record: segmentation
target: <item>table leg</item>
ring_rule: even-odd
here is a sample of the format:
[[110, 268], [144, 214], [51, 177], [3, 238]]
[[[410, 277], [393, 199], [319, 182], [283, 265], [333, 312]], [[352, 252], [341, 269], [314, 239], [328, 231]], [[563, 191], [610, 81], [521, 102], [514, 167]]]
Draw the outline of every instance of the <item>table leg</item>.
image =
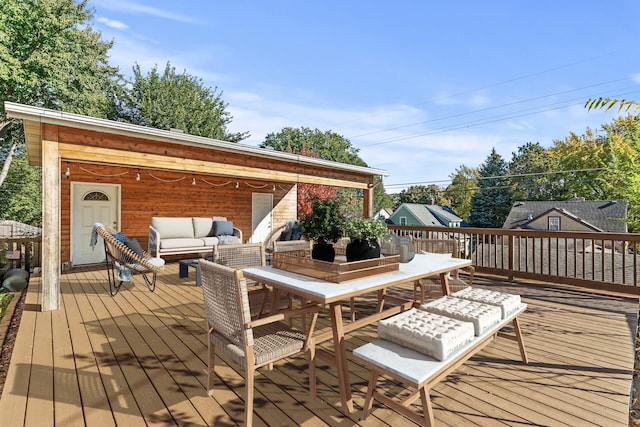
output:
[[179, 278], [184, 278], [188, 277], [188, 264], [183, 262], [180, 262], [179, 265]]
[[348, 413], [353, 413], [354, 409], [351, 393], [346, 352], [345, 335], [342, 320], [342, 310], [340, 302], [330, 303], [330, 312], [333, 335], [337, 374], [341, 398], [342, 407]]
[[443, 295], [447, 296], [450, 295], [450, 290], [448, 277], [448, 273], [442, 273], [440, 274], [440, 278], [442, 289]]
[[200, 267], [199, 263], [194, 265], [195, 269], [196, 276], [195, 283], [197, 287], [200, 287], [201, 285], [201, 274]]

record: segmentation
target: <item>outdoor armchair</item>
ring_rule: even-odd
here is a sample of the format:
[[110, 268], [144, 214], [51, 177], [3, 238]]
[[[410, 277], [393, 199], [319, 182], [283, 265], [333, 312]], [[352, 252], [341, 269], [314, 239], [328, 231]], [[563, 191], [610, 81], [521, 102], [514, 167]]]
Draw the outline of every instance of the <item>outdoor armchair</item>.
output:
[[[262, 366], [271, 366], [275, 362], [303, 351], [308, 352], [311, 397], [316, 397], [315, 347], [311, 336], [318, 314], [318, 307], [314, 305], [295, 310], [281, 312], [259, 319], [251, 320], [246, 281], [241, 270], [237, 270], [202, 259], [199, 259], [208, 337], [208, 393], [212, 396], [213, 390], [215, 358], [216, 351], [225, 353], [244, 369], [245, 387], [245, 426], [252, 427], [255, 371]], [[299, 316], [313, 312], [311, 324], [308, 330], [304, 331], [292, 328], [284, 321], [291, 316]]]
[[[136, 245], [122, 234], [111, 228], [98, 223], [93, 226], [91, 246], [95, 246], [97, 242], [97, 236], [101, 236], [104, 242], [105, 256], [105, 262], [107, 270], [109, 285], [109, 291], [111, 296], [115, 296], [123, 283], [133, 281], [134, 274], [141, 274], [148, 289], [153, 292], [155, 289], [157, 274], [164, 266], [164, 260], [161, 258], [153, 258], [141, 248], [139, 244]], [[120, 241], [115, 237], [119, 234]]]

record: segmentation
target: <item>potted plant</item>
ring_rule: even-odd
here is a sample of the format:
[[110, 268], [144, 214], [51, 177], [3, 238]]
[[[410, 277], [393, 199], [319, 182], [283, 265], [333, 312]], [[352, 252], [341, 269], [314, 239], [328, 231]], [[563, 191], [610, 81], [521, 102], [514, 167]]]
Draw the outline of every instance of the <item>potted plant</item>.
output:
[[346, 248], [346, 253], [347, 261], [353, 261], [380, 257], [380, 248], [378, 240], [387, 232], [387, 226], [383, 221], [371, 218], [354, 217], [346, 220], [345, 225], [345, 235], [350, 238], [350, 242]]
[[312, 205], [312, 209], [310, 213], [302, 217], [301, 224], [304, 229], [303, 235], [314, 242], [312, 253], [312, 258], [326, 261], [333, 262], [335, 257], [335, 250], [332, 243], [336, 242], [342, 235], [344, 223], [344, 218], [340, 211], [338, 202], [334, 199], [330, 199], [322, 200], [318, 198], [314, 198]]

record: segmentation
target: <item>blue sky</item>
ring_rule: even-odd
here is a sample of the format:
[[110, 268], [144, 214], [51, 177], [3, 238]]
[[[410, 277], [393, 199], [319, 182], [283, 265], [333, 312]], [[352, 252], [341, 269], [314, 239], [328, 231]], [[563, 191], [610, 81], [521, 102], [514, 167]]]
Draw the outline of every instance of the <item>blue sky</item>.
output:
[[525, 1], [503, 0], [436, 2], [414, 0], [400, 1], [241, 1], [89, 0], [88, 6], [96, 10], [92, 26], [115, 44], [111, 51], [111, 61], [127, 76], [136, 62], [146, 71], [157, 64], [161, 71], [168, 61], [178, 70], [201, 78], [206, 86], [219, 88], [233, 118], [230, 131], [251, 133], [245, 144], [259, 145], [267, 134], [289, 126], [333, 131], [349, 139], [367, 165], [389, 171], [384, 183], [389, 194], [415, 184], [445, 184], [459, 165], [478, 167], [494, 147], [508, 162], [519, 145], [536, 141], [547, 147], [573, 133], [581, 134], [611, 121], [617, 112], [587, 111], [584, 106], [586, 99], [603, 96], [640, 100], [640, 56], [638, 52], [640, 4], [637, 0]]

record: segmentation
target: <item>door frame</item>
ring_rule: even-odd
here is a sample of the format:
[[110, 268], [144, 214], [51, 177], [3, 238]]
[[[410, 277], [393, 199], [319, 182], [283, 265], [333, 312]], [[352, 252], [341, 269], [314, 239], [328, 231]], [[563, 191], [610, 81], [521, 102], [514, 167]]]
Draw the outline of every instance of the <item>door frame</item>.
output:
[[266, 232], [261, 241], [268, 236], [271, 231], [273, 227], [273, 218], [274, 198], [273, 194], [269, 193], [252, 192], [252, 199], [251, 208], [252, 206], [251, 215], [251, 227], [252, 229], [250, 242], [256, 242], [254, 234], [254, 223], [255, 203], [255, 199], [258, 197], [265, 198], [263, 199], [269, 198], [270, 202], [269, 223]]
[[71, 265], [74, 265], [74, 227], [73, 228], [74, 221], [76, 196], [80, 193], [77, 189], [78, 186], [90, 186], [99, 191], [104, 188], [115, 189], [116, 191], [115, 202], [115, 220], [117, 223], [117, 231], [120, 231], [121, 226], [121, 184], [102, 183], [75, 181], [70, 182], [70, 210], [69, 215], [70, 219], [69, 226], [69, 261]]

